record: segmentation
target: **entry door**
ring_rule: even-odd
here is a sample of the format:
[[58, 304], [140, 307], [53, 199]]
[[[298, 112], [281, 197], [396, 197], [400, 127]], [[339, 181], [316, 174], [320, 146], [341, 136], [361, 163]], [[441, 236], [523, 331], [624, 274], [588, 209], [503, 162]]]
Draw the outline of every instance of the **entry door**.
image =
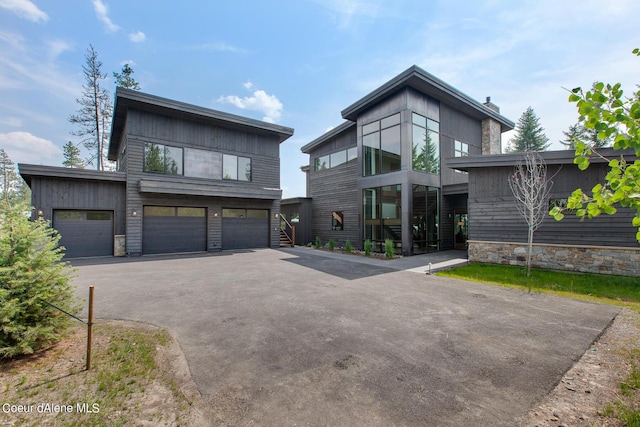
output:
[[455, 249], [467, 250], [468, 230], [468, 216], [466, 208], [465, 210], [454, 210], [454, 235]]

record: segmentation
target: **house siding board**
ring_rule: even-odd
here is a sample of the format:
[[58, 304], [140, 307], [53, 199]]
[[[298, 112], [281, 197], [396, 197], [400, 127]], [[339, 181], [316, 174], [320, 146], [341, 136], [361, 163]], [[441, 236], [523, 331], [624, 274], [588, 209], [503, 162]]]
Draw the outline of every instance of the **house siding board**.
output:
[[136, 110], [130, 110], [127, 124], [130, 131], [129, 135], [143, 137], [159, 143], [171, 144], [175, 146], [207, 149], [240, 155], [252, 155], [275, 158], [279, 158], [279, 141], [277, 136], [271, 136], [233, 129], [228, 129], [210, 124], [203, 123]]
[[[136, 255], [142, 254], [143, 226], [142, 210], [145, 205], [181, 206], [205, 207], [209, 213], [207, 220], [207, 251], [214, 251], [222, 249], [222, 207], [269, 209], [271, 219], [279, 210], [279, 201], [273, 200], [273, 189], [279, 189], [280, 181], [279, 138], [275, 136], [219, 127], [209, 123], [175, 117], [170, 117], [140, 110], [130, 109], [126, 121], [127, 134], [122, 137], [127, 139], [127, 213], [136, 210], [139, 214], [135, 217], [130, 217], [127, 226], [127, 254]], [[252, 181], [213, 180], [149, 173], [143, 172], [144, 145], [147, 141], [185, 148], [207, 149], [222, 153], [248, 157], [252, 158]], [[201, 185], [209, 184], [212, 192], [218, 192], [216, 196], [185, 195], [141, 192], [141, 181], [152, 184], [157, 181], [163, 187], [153, 191], [165, 191], [171, 193], [179, 193], [191, 184]], [[273, 233], [271, 226], [268, 231], [268, 241], [272, 248], [280, 244], [278, 233]], [[244, 196], [231, 198], [224, 196], [231, 194]], [[268, 199], [252, 199], [255, 197]]]
[[298, 214], [300, 222], [291, 224], [295, 227], [295, 241], [296, 245], [305, 245], [309, 243], [313, 243], [315, 237], [313, 236], [311, 227], [312, 223], [312, 198], [298, 198], [294, 199], [282, 199], [280, 208], [282, 213], [289, 222], [291, 223], [292, 214]]
[[[478, 168], [471, 171], [474, 176], [469, 185], [469, 240], [511, 242], [527, 242], [527, 226], [523, 217], [519, 214], [516, 203], [508, 184], [507, 178], [514, 171], [513, 167]], [[558, 222], [548, 215], [541, 226], [534, 234], [534, 242], [557, 244], [638, 247], [635, 237], [636, 229], [630, 224], [634, 214], [630, 209], [619, 208], [617, 214], [612, 216], [604, 215], [583, 221], [568, 212], [562, 221]], [[590, 188], [596, 184], [603, 175], [607, 165], [592, 164], [586, 172], [580, 171], [573, 165], [565, 165], [556, 176], [551, 198], [567, 198], [577, 187]], [[550, 166], [548, 171], [552, 174], [557, 170], [557, 166]]]
[[311, 163], [313, 166], [315, 158], [328, 154], [354, 147], [357, 145], [357, 135], [355, 126], [348, 131], [336, 137], [329, 140], [313, 150]]
[[[331, 169], [315, 172], [310, 172], [310, 182], [312, 202], [312, 219], [311, 232], [314, 240], [318, 235], [324, 243], [333, 238], [337, 246], [344, 246], [346, 240], [350, 240], [354, 247], [361, 248], [360, 211], [360, 199], [357, 180], [358, 172], [357, 162], [351, 162]], [[344, 228], [341, 232], [332, 230], [332, 215], [333, 211], [342, 211], [344, 215]]]
[[468, 182], [468, 176], [457, 172], [453, 169], [448, 167], [446, 159], [455, 158], [454, 145], [455, 139], [469, 145], [469, 155], [478, 155], [482, 154], [482, 126], [481, 122], [453, 109], [445, 104], [441, 104], [440, 141], [440, 153], [442, 169], [441, 173], [442, 179], [442, 185], [459, 184]]
[[114, 234], [124, 234], [125, 224], [124, 191], [124, 182], [116, 182], [57, 178], [33, 176], [31, 180], [32, 198], [32, 204], [36, 210], [41, 209], [43, 213], [43, 219], [53, 220], [53, 210], [63, 209], [72, 210], [108, 210], [114, 212]]

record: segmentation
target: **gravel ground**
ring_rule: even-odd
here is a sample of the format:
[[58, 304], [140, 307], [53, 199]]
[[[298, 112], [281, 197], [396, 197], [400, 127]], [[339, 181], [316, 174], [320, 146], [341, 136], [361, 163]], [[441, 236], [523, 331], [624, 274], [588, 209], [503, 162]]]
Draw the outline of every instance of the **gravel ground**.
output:
[[624, 308], [600, 338], [566, 374], [554, 389], [523, 419], [519, 420], [518, 425], [522, 427], [597, 426], [623, 426], [624, 424], [614, 419], [602, 416], [603, 408], [620, 398], [620, 383], [632, 369], [628, 359], [624, 357], [625, 350], [640, 347], [640, 313], [629, 308]]

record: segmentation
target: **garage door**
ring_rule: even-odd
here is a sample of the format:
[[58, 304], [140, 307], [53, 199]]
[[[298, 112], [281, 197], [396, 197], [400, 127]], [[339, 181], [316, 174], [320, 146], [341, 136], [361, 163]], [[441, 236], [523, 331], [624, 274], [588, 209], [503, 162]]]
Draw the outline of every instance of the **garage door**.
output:
[[59, 244], [66, 248], [65, 257], [69, 258], [99, 256], [109, 256], [113, 255], [113, 236], [114, 232], [113, 217], [113, 211], [89, 211], [67, 210], [54, 210], [53, 223], [53, 227], [58, 230], [61, 236]]
[[223, 209], [222, 228], [222, 249], [239, 249], [260, 248], [269, 247], [269, 211], [264, 209]]
[[206, 208], [188, 207], [145, 206], [143, 210], [143, 243], [142, 248], [143, 254], [152, 254], [186, 252], [206, 251], [207, 247], [206, 218]]

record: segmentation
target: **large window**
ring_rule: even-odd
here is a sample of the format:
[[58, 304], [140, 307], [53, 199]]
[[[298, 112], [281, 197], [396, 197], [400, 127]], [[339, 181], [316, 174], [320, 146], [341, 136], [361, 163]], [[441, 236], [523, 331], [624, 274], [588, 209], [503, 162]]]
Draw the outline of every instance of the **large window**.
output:
[[413, 170], [430, 173], [440, 173], [439, 123], [413, 112], [412, 117], [412, 158]]
[[348, 149], [321, 156], [314, 159], [314, 171], [319, 171], [324, 170], [335, 167], [354, 160], [357, 158], [357, 147], [353, 147]]
[[363, 149], [363, 176], [368, 176], [391, 172], [400, 170], [401, 166], [400, 116], [400, 112], [384, 119], [367, 124], [362, 127]]
[[143, 170], [146, 172], [153, 172], [174, 175], [183, 175], [183, 152], [182, 148], [168, 146], [160, 144], [150, 143], [145, 143], [144, 154], [144, 163]]
[[251, 159], [246, 157], [224, 154], [223, 157], [223, 179], [243, 181], [252, 181]]
[[206, 150], [189, 148], [185, 148], [184, 155], [184, 172], [185, 176], [191, 177], [213, 179], [221, 179], [222, 175], [222, 153]]
[[378, 251], [383, 251], [385, 238], [393, 240], [396, 246], [400, 246], [402, 238], [401, 205], [401, 184], [388, 186], [371, 188], [363, 190], [364, 220], [364, 236], [365, 240], [370, 240]]

